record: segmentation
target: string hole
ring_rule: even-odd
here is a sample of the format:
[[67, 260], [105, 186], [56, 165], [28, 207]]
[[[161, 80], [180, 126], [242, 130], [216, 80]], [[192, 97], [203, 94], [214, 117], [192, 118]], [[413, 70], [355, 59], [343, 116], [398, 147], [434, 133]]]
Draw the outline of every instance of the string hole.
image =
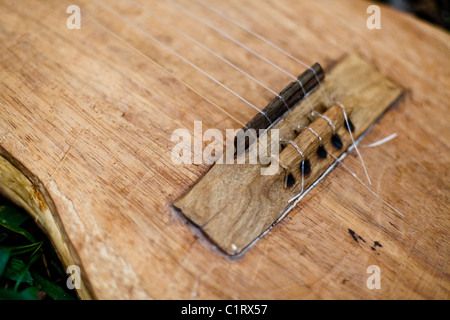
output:
[[331, 139], [332, 143], [337, 149], [341, 149], [343, 148], [343, 144], [341, 139], [339, 135], [335, 134], [334, 134]]
[[317, 150], [317, 154], [319, 158], [326, 159], [327, 157], [327, 152], [323, 146], [319, 146]]
[[350, 131], [353, 133], [355, 129], [355, 128], [353, 124], [350, 119], [346, 119], [348, 120], [348, 124], [347, 126], [347, 121], [344, 120], [344, 124], [347, 130], [347, 131], [351, 132]]
[[285, 187], [287, 188], [291, 188], [295, 183], [295, 179], [293, 175], [291, 174], [287, 174], [285, 177]]
[[283, 143], [281, 143], [280, 145], [282, 152], [286, 147], [287, 146]]
[[300, 174], [302, 171], [302, 166], [303, 168], [303, 174], [305, 175], [309, 175], [307, 174], [311, 173], [311, 165], [309, 160], [305, 160], [300, 163]]

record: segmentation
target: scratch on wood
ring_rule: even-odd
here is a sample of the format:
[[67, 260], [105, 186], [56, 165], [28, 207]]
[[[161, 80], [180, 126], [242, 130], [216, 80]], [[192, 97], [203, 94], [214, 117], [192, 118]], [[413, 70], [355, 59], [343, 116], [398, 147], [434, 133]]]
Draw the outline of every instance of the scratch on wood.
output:
[[59, 161], [57, 166], [51, 173], [49, 178], [51, 179], [53, 176], [55, 174], [70, 152], [72, 148], [75, 144], [81, 135], [83, 133], [84, 129], [82, 129], [75, 138], [73, 142], [69, 144], [69, 148], [67, 150], [64, 154], [60, 161]]

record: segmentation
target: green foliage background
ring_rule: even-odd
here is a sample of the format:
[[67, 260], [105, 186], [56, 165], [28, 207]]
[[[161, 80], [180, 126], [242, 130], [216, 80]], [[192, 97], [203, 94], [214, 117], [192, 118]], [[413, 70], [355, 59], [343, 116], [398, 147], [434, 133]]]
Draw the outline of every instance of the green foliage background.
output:
[[70, 300], [77, 299], [76, 292], [67, 288], [66, 283], [68, 276], [62, 266], [58, 257], [51, 244], [27, 213], [0, 195], [0, 300]]

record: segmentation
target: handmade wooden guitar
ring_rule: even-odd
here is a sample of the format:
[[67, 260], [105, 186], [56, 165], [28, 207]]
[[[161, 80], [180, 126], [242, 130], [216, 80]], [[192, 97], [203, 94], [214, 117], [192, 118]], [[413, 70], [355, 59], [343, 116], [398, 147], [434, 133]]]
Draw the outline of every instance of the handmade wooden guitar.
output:
[[[0, 0], [0, 191], [26, 209], [49, 235], [65, 266], [77, 265], [80, 271], [78, 296], [87, 299], [450, 299], [449, 239], [450, 37], [446, 32], [388, 7], [380, 6], [379, 29], [374, 27], [370, 2], [349, 0], [261, 0], [138, 0], [16, 1]], [[256, 129], [255, 141], [231, 144], [244, 150], [230, 154], [237, 164], [212, 164], [225, 156], [226, 141], [208, 140], [203, 134], [212, 128], [221, 133], [242, 129]], [[259, 155], [257, 165], [247, 161], [264, 140], [280, 149], [277, 157]], [[187, 132], [194, 142], [181, 144], [185, 162], [173, 161], [178, 132]], [[204, 152], [214, 141], [216, 148], [207, 162]], [[374, 286], [371, 276], [378, 270], [380, 287]], [[194, 141], [201, 125], [200, 145]], [[277, 170], [262, 175], [273, 164]], [[279, 138], [269, 135], [276, 128]]]

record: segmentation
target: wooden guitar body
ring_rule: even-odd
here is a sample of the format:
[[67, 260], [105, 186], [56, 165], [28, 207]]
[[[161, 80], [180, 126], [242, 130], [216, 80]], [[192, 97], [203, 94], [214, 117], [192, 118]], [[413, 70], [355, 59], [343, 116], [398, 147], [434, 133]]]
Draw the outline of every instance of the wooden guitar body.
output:
[[[51, 238], [65, 266], [78, 265], [81, 271], [80, 298], [88, 299], [446, 299], [450, 298], [449, 259], [450, 132], [449, 128], [450, 36], [444, 31], [385, 6], [381, 6], [381, 30], [367, 28], [369, 2], [349, 0], [329, 1], [284, 0], [270, 1], [249, 0], [207, 1], [210, 5], [309, 66], [319, 61], [326, 75], [351, 54], [371, 65], [402, 93], [361, 139], [359, 149], [371, 180], [371, 189], [401, 214], [377, 198], [345, 169], [349, 169], [367, 184], [360, 159], [352, 152], [312, 189], [291, 211], [243, 254], [233, 258], [221, 251], [172, 205], [209, 171], [210, 164], [175, 164], [171, 159], [173, 131], [181, 128], [193, 133], [195, 121], [201, 121], [204, 129], [239, 129], [259, 112], [237, 96], [262, 109], [275, 97], [236, 68], [240, 69], [279, 93], [293, 80], [279, 68], [297, 76], [306, 68], [284, 53], [196, 1], [129, 1], [79, 0], [76, 4], [81, 10], [81, 29], [68, 29], [69, 2], [24, 0], [19, 3], [1, 0], [0, 13], [0, 191], [28, 210]], [[377, 266], [381, 272], [381, 289], [369, 289], [370, 266]], [[396, 133], [396, 138], [376, 147], [363, 147]], [[204, 47], [215, 52], [235, 66], [223, 62]], [[180, 30], [205, 46], [201, 46], [176, 30]], [[225, 30], [234, 42], [213, 28]], [[276, 68], [252, 51], [275, 63]], [[347, 91], [342, 95], [364, 94]]]

